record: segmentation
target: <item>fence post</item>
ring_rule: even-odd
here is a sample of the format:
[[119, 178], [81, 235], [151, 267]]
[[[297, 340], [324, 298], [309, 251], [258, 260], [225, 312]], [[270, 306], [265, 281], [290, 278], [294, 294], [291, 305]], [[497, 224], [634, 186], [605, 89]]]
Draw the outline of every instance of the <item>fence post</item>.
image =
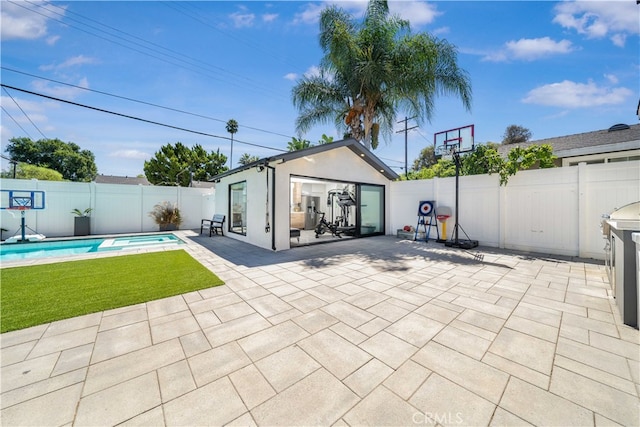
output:
[[498, 216], [499, 224], [499, 248], [503, 249], [505, 248], [506, 236], [507, 207], [507, 191], [506, 186], [498, 185], [499, 197]]
[[578, 228], [578, 257], [586, 257], [587, 247], [586, 240], [587, 242], [589, 234], [588, 231], [588, 221], [587, 214], [588, 216], [587, 176], [588, 170], [586, 162], [580, 162], [578, 165], [577, 189], [578, 197], [578, 210], [577, 214]]

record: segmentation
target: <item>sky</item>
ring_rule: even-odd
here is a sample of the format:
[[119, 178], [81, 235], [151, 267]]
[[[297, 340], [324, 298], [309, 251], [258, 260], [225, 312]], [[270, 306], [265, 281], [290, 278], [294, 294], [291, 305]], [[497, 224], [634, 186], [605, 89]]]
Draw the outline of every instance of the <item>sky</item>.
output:
[[[231, 141], [224, 125], [232, 118], [240, 125], [233, 146], [233, 167], [243, 153], [262, 158], [284, 151], [294, 135], [316, 143], [325, 134], [341, 140], [343, 134], [332, 125], [318, 125], [302, 136], [295, 129], [296, 112], [290, 92], [300, 77], [316, 73], [323, 54], [318, 43], [318, 18], [323, 8], [335, 4], [361, 19], [367, 1], [164, 1], [2, 1], [1, 6], [1, 77], [2, 87], [0, 138], [3, 156], [10, 138], [27, 136], [33, 140], [52, 138], [75, 143], [94, 154], [99, 174], [125, 176], [143, 175], [144, 161], [153, 158], [163, 145], [181, 142], [190, 147], [197, 144], [230, 157]], [[469, 73], [473, 95], [471, 112], [466, 110], [459, 99], [449, 95], [436, 98], [434, 115], [406, 134], [402, 131], [406, 112], [401, 111], [392, 138], [381, 143], [374, 153], [397, 172], [402, 173], [407, 155], [409, 169], [424, 147], [433, 146], [433, 133], [473, 124], [475, 128], [475, 143], [500, 142], [508, 125], [519, 125], [531, 130], [533, 140], [605, 129], [617, 123], [637, 124], [638, 117], [640, 61], [639, 53], [640, 9], [635, 0], [605, 1], [389, 1], [390, 12], [409, 21], [413, 33], [427, 32], [457, 46], [458, 65]], [[417, 126], [416, 119], [410, 119], [407, 127]], [[8, 162], [2, 159], [1, 169], [8, 170]]]

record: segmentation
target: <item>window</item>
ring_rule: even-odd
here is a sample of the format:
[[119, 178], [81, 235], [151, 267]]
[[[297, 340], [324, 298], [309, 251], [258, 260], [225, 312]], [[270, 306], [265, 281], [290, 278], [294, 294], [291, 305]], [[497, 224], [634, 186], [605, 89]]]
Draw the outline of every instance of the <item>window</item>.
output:
[[246, 235], [246, 215], [247, 211], [246, 194], [246, 181], [241, 182], [230, 185], [230, 193], [229, 197], [230, 205], [229, 211], [231, 215], [229, 223], [229, 231], [235, 233]]

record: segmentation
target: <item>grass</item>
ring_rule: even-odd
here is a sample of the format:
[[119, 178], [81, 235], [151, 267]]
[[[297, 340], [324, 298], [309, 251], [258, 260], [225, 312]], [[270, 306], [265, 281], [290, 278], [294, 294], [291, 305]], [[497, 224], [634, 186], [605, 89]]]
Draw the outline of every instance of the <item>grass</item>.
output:
[[140, 303], [216, 286], [223, 284], [222, 280], [199, 263], [183, 250], [166, 251], [24, 267], [6, 268], [0, 270], [1, 283], [0, 294], [0, 329], [1, 333], [77, 316]]

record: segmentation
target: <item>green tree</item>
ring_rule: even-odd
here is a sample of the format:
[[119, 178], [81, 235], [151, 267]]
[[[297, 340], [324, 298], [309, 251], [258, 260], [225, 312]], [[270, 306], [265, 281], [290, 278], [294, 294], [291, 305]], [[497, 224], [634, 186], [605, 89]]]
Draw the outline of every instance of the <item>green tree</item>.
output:
[[83, 150], [76, 144], [72, 142], [64, 142], [58, 139], [42, 139], [35, 141], [25, 137], [19, 137], [10, 139], [5, 151], [9, 154], [12, 159], [19, 162], [24, 162], [36, 166], [44, 167], [61, 173], [64, 180], [87, 182], [94, 180], [98, 172], [94, 154], [88, 150]]
[[390, 138], [397, 113], [403, 111], [410, 116], [417, 116], [418, 125], [425, 119], [430, 121], [434, 113], [436, 96], [453, 94], [460, 98], [465, 108], [471, 109], [471, 86], [467, 73], [458, 67], [456, 47], [445, 40], [438, 39], [426, 33], [412, 34], [408, 21], [390, 15], [387, 0], [370, 0], [363, 22], [357, 21], [343, 9], [333, 6], [322, 11], [320, 19], [320, 45], [324, 53], [318, 76], [306, 76], [298, 81], [292, 92], [293, 104], [300, 111], [296, 123], [298, 131], [306, 132], [315, 124], [334, 122], [338, 129], [348, 129], [350, 136], [361, 142], [368, 148], [377, 148], [377, 135], [381, 130], [386, 140]]
[[292, 137], [292, 140], [288, 142], [287, 147], [287, 148], [289, 152], [296, 151], [311, 147], [312, 145], [310, 141], [300, 138]]
[[429, 168], [437, 163], [437, 159], [436, 159], [433, 146], [427, 146], [421, 150], [420, 154], [418, 158], [414, 160], [412, 168], [414, 171], [418, 171], [424, 168]]
[[261, 159], [257, 156], [253, 156], [248, 154], [249, 153], [244, 153], [240, 158], [238, 162], [241, 165], [246, 165], [254, 162], [259, 160]]
[[474, 151], [463, 156], [462, 160], [461, 175], [469, 175], [488, 174], [499, 173], [504, 163], [497, 150], [498, 144], [491, 143], [476, 145]]
[[503, 136], [502, 144], [512, 144], [523, 143], [527, 142], [531, 139], [532, 135], [531, 131], [528, 129], [519, 125], [511, 125], [507, 127]]
[[[28, 164], [22, 162], [17, 164], [16, 173], [16, 179], [36, 179], [46, 181], [63, 181], [64, 179], [60, 172], [47, 168]], [[3, 171], [0, 175], [3, 178], [13, 178], [13, 171]]]
[[[477, 145], [472, 153], [465, 154], [461, 158], [460, 175], [492, 174], [496, 173], [500, 175], [500, 186], [507, 185], [509, 178], [521, 170], [529, 169], [534, 167], [545, 168], [555, 167], [555, 161], [557, 157], [553, 155], [551, 145], [547, 144], [539, 145], [531, 145], [526, 148], [514, 147], [508, 153], [506, 158], [502, 158], [497, 151], [498, 144], [491, 143]], [[407, 179], [413, 180], [422, 179], [430, 179], [434, 177], [442, 177], [455, 176], [455, 165], [453, 161], [440, 158], [434, 165], [410, 172], [406, 178], [401, 177], [402, 180]]]
[[553, 150], [550, 144], [535, 145], [535, 144], [525, 148], [517, 147], [512, 148], [508, 153], [507, 158], [499, 172], [500, 176], [500, 185], [506, 185], [510, 176], [514, 175], [520, 170], [525, 170], [536, 166], [540, 168], [551, 168], [556, 166], [554, 161], [557, 157], [553, 155]]
[[147, 179], [151, 183], [155, 185], [180, 186], [189, 186], [192, 173], [194, 180], [205, 181], [218, 174], [224, 172], [229, 169], [225, 166], [227, 159], [219, 150], [208, 152], [199, 144], [194, 145], [191, 149], [178, 141], [175, 145], [169, 144], [164, 145], [150, 160], [144, 162], [143, 170]]
[[226, 124], [226, 129], [231, 135], [231, 143], [230, 158], [229, 169], [233, 168], [233, 150], [234, 134], [237, 133], [238, 129], [238, 122], [234, 119], [230, 119]]
[[423, 167], [418, 170], [414, 170], [405, 175], [400, 176], [400, 180], [410, 180], [431, 179], [435, 177], [450, 177], [455, 176], [455, 164], [452, 160], [438, 159], [437, 162], [429, 167]]

